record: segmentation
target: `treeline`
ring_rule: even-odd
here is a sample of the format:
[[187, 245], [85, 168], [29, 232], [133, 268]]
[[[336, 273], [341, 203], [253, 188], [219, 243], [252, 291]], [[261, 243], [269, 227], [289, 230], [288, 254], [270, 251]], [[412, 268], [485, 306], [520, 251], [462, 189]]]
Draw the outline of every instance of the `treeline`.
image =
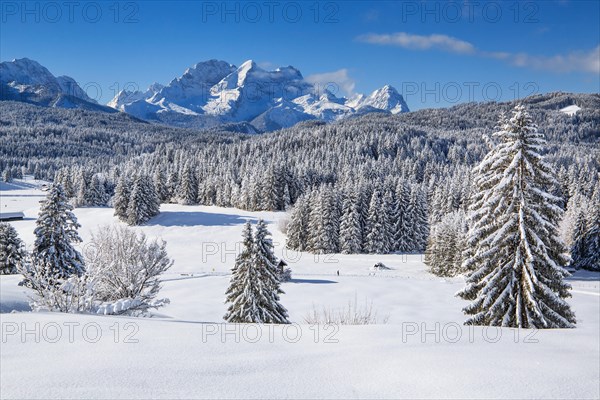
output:
[[[281, 131], [252, 136], [213, 132], [209, 134], [163, 127], [132, 121], [106, 128], [136, 146], [131, 152], [106, 154], [87, 147], [84, 133], [105, 128], [100, 122], [107, 117], [90, 116], [95, 123], [78, 121], [77, 116], [85, 111], [48, 110], [57, 121], [46, 121], [43, 108], [25, 109], [39, 120], [32, 125], [42, 129], [47, 125], [58, 124], [67, 143], [83, 142], [83, 150], [75, 157], [63, 159], [64, 153], [38, 158], [38, 162], [19, 157], [20, 151], [13, 145], [1, 150], [16, 156], [0, 159], [5, 167], [25, 174], [41, 165], [63, 165], [51, 174], [77, 206], [115, 206], [121, 219], [142, 223], [156, 213], [156, 203], [143, 205], [149, 212], [136, 213], [125, 196], [115, 194], [118, 183], [132, 189], [138, 176], [144, 176], [146, 191], [155, 192], [160, 203], [201, 204], [254, 210], [290, 210], [290, 247], [319, 252], [372, 252], [423, 251], [429, 233], [448, 232], [451, 226], [458, 236], [463, 223], [448, 215], [460, 215], [467, 210], [472, 192], [472, 169], [492, 147], [486, 138], [497, 123], [499, 111], [510, 111], [515, 102], [466, 104], [446, 109], [423, 110], [400, 115], [371, 114], [331, 124], [306, 122]], [[549, 94], [525, 99], [534, 120], [548, 140], [544, 157], [558, 172], [558, 183], [550, 189], [551, 194], [563, 199], [561, 206], [567, 210], [560, 228], [561, 235], [570, 247], [579, 214], [586, 216], [595, 188], [599, 185], [600, 157], [600, 114], [597, 95]], [[27, 139], [16, 125], [23, 108], [12, 103], [12, 117], [1, 119], [12, 121], [8, 131], [16, 137], [16, 143]], [[427, 223], [416, 222], [424, 219], [401, 213], [399, 203], [411, 199]], [[52, 140], [38, 132], [29, 145], [32, 151]], [[575, 103], [585, 107], [572, 117], [556, 109]], [[305, 235], [292, 239], [295, 227], [310, 223], [313, 228]], [[401, 233], [399, 221], [411, 220], [407, 233]], [[143, 145], [146, 127], [151, 145]], [[410, 237], [402, 245], [397, 237], [403, 234]], [[61, 122], [60, 118], [67, 111], [74, 115]], [[127, 133], [128, 126], [135, 126], [134, 132]], [[404, 185], [408, 188], [408, 195], [402, 194]], [[437, 227], [445, 219], [445, 227]], [[99, 141], [105, 148], [108, 142]]]

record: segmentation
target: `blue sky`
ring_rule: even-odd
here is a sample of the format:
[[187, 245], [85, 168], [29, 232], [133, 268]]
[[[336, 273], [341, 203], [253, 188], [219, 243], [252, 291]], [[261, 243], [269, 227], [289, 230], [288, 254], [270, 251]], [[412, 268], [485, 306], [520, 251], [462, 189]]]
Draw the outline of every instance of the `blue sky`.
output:
[[371, 2], [348, 1], [166, 2], [159, 1], [39, 2], [5, 1], [1, 2], [0, 57], [2, 61], [25, 57], [38, 61], [56, 75], [71, 75], [92, 96], [105, 104], [123, 86], [145, 88], [155, 81], [166, 84], [196, 62], [216, 58], [238, 65], [251, 58], [265, 68], [292, 65], [314, 81], [336, 83], [339, 95], [369, 92], [389, 83], [403, 93], [410, 108], [441, 107], [467, 101], [508, 100], [529, 94], [553, 91], [600, 92], [600, 1], [477, 1], [431, 2], [411, 1]]

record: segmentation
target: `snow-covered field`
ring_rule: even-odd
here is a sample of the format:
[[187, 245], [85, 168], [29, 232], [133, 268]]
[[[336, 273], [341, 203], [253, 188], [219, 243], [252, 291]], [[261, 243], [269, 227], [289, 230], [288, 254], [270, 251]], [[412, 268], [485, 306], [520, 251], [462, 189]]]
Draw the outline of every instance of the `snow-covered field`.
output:
[[[279, 227], [285, 213], [255, 212], [204, 206], [162, 205], [160, 215], [138, 230], [167, 241], [167, 250], [176, 263], [164, 278], [162, 295], [172, 301], [152, 318], [136, 318], [27, 312], [27, 298], [16, 276], [0, 276], [0, 316], [2, 331], [0, 358], [0, 397], [5, 398], [418, 398], [551, 398], [596, 399], [600, 397], [600, 274], [578, 273], [570, 279], [574, 289], [570, 301], [579, 321], [576, 329], [535, 331], [462, 326], [464, 319], [461, 309], [466, 303], [453, 296], [463, 285], [463, 278], [441, 279], [428, 273], [420, 255], [339, 255], [319, 256], [283, 250], [285, 238]], [[277, 257], [286, 259], [293, 271], [293, 281], [283, 284], [282, 302], [296, 326], [269, 326], [222, 324], [224, 294], [244, 221], [265, 218], [274, 237]], [[33, 230], [43, 192], [29, 181], [0, 185], [0, 212], [24, 211], [26, 220], [11, 222], [29, 247], [33, 244]], [[303, 319], [314, 307], [341, 308], [356, 300], [360, 306], [368, 302], [386, 324], [363, 326], [308, 326]], [[86, 208], [74, 210], [81, 224], [82, 251], [88, 251], [91, 232], [102, 224], [119, 224], [110, 208]], [[379, 260], [392, 270], [373, 272], [369, 268]]]

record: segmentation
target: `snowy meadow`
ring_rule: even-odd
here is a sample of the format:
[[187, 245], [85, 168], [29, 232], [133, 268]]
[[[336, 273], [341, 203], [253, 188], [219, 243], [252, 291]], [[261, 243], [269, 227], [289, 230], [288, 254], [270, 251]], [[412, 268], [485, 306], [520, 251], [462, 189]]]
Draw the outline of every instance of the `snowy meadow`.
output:
[[[467, 303], [454, 295], [465, 286], [465, 277], [443, 278], [430, 274], [421, 254], [354, 255], [340, 254], [314, 254], [285, 249], [285, 237], [280, 228], [290, 214], [283, 212], [255, 212], [212, 206], [162, 204], [160, 215], [133, 229], [164, 240], [175, 264], [163, 275], [160, 295], [171, 302], [143, 318], [102, 315], [28, 312], [30, 291], [19, 285], [20, 275], [0, 275], [0, 308], [2, 312], [1, 385], [2, 398], [452, 398], [599, 398], [600, 291], [598, 273], [579, 271], [569, 278], [573, 296], [568, 301], [577, 316], [577, 329], [537, 330], [462, 325], [466, 318], [461, 310]], [[225, 298], [245, 222], [263, 219], [272, 233], [276, 257], [286, 260], [292, 271], [292, 279], [282, 284], [281, 303], [288, 309], [290, 325], [224, 324]], [[29, 249], [33, 245], [35, 224], [41, 201], [47, 193], [39, 189], [42, 182], [28, 179], [2, 183], [2, 210], [23, 210], [25, 219], [11, 222]], [[350, 307], [377, 313], [377, 325], [309, 325], [306, 320], [314, 310], [344, 310]], [[83, 241], [78, 247], [84, 254], [93, 232], [103, 225], [123, 226], [110, 207], [75, 208]], [[390, 270], [372, 270], [375, 263], [381, 262]], [[24, 374], [37, 378], [24, 384], [21, 379]]]

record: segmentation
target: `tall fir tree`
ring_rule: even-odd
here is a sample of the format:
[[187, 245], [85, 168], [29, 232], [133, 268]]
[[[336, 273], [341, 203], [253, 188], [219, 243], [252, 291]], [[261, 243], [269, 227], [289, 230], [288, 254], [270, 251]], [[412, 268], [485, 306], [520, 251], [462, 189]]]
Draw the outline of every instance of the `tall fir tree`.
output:
[[291, 212], [290, 219], [287, 228], [287, 235], [288, 237], [286, 245], [289, 249], [300, 251], [305, 251], [307, 248], [308, 235], [309, 209], [308, 196], [304, 195], [298, 199]]
[[384, 254], [390, 251], [389, 225], [386, 210], [384, 206], [383, 198], [379, 190], [375, 190], [372, 195], [369, 207], [368, 228], [368, 233], [366, 239], [366, 244], [365, 249], [368, 253], [377, 254]]
[[85, 271], [83, 257], [72, 245], [81, 241], [77, 230], [80, 226], [75, 216], [72, 212], [73, 207], [69, 204], [60, 184], [56, 184], [51, 186], [46, 198], [41, 207], [34, 232], [36, 238], [32, 254], [33, 268], [37, 269], [38, 273], [49, 279], [64, 279], [72, 275], [81, 276]]
[[115, 211], [114, 215], [118, 217], [122, 221], [127, 221], [127, 211], [131, 194], [131, 183], [129, 179], [124, 174], [119, 177], [119, 180], [115, 189], [115, 193], [113, 199], [113, 206]]
[[104, 183], [99, 174], [94, 174], [91, 180], [90, 184], [88, 188], [88, 205], [96, 207], [103, 207], [107, 205], [108, 197]]
[[339, 241], [340, 213], [338, 195], [334, 188], [330, 185], [325, 185], [311, 195], [310, 202], [310, 210], [308, 240], [308, 250], [317, 253], [336, 253], [339, 249]]
[[140, 225], [146, 222], [155, 216], [159, 214], [160, 202], [152, 181], [150, 177], [144, 174], [139, 174], [136, 178], [131, 193], [127, 210], [127, 223], [130, 225]]
[[4, 222], [0, 222], [0, 274], [13, 274], [17, 273], [17, 269], [23, 261], [26, 255], [24, 248], [24, 244], [18, 236], [16, 229], [11, 225]]
[[410, 221], [408, 217], [408, 212], [410, 196], [410, 189], [407, 183], [402, 179], [398, 184], [396, 190], [396, 206], [394, 211], [395, 215], [394, 219], [395, 225], [393, 229], [394, 233], [394, 250], [397, 251], [406, 252], [411, 251], [410, 233], [409, 233], [412, 228], [410, 225]]
[[500, 141], [474, 170], [477, 190], [473, 200], [468, 246], [469, 257], [464, 261], [463, 269], [473, 271], [467, 279], [467, 285], [458, 295], [473, 302], [462, 310], [469, 316], [465, 324], [500, 326], [519, 328], [570, 328], [575, 326], [576, 318], [565, 299], [570, 296], [570, 285], [563, 280], [569, 274], [564, 268], [569, 262], [566, 247], [558, 237], [557, 226], [563, 210], [559, 206], [562, 200], [547, 192], [556, 184], [554, 173], [541, 155], [545, 141], [531, 117], [522, 105], [517, 105], [509, 119], [502, 116], [500, 120], [500, 130], [493, 135]]
[[418, 252], [422, 252], [425, 250], [429, 234], [427, 199], [424, 191], [415, 185], [411, 191], [407, 211], [407, 229], [406, 234], [408, 241], [408, 251]]
[[163, 169], [158, 167], [154, 172], [153, 177], [153, 182], [155, 186], [157, 194], [159, 198], [161, 203], [168, 202], [170, 195], [167, 184], [167, 179]]
[[440, 276], [455, 276], [463, 272], [461, 268], [467, 230], [465, 215], [463, 211], [455, 211], [444, 216], [441, 221], [433, 226], [429, 236], [427, 248], [425, 254], [424, 262], [429, 266], [431, 273]]
[[344, 198], [342, 206], [342, 215], [340, 225], [340, 249], [342, 253], [349, 254], [354, 254], [362, 252], [362, 229], [360, 221], [360, 214], [357, 194], [352, 187]]
[[594, 191], [591, 200], [588, 218], [586, 222], [579, 222], [586, 227], [579, 227], [579, 233], [574, 234], [574, 241], [573, 250], [571, 255], [573, 261], [572, 265], [576, 268], [586, 269], [593, 271], [600, 271], [600, 188], [597, 187]]
[[269, 318], [263, 322], [272, 323], [288, 323], [288, 317], [287, 310], [279, 303], [280, 299], [279, 295], [284, 293], [280, 286], [278, 266], [278, 261], [274, 253], [274, 248], [271, 237], [271, 233], [268, 230], [264, 220], [260, 219], [256, 225], [256, 232], [254, 238], [254, 267], [260, 271], [262, 277], [264, 297], [267, 301], [265, 307]]
[[580, 209], [575, 220], [574, 228], [572, 232], [571, 247], [571, 267], [578, 269], [582, 268], [587, 258], [587, 240], [586, 234], [587, 230], [586, 223], [587, 223], [585, 213], [583, 209]]
[[278, 286], [277, 277], [273, 275], [270, 264], [275, 259], [264, 223], [260, 221], [255, 240], [250, 222], [247, 222], [244, 227], [242, 237], [242, 250], [236, 259], [236, 262], [232, 270], [230, 285], [226, 292], [226, 302], [229, 306], [224, 318], [227, 322], [236, 323], [287, 323], [287, 312], [279, 302], [279, 295], [281, 291]]
[[198, 185], [194, 171], [191, 166], [189, 162], [186, 163], [182, 172], [180, 181], [179, 186], [177, 190], [177, 197], [180, 204], [186, 205], [190, 205], [195, 204], [198, 196]]

